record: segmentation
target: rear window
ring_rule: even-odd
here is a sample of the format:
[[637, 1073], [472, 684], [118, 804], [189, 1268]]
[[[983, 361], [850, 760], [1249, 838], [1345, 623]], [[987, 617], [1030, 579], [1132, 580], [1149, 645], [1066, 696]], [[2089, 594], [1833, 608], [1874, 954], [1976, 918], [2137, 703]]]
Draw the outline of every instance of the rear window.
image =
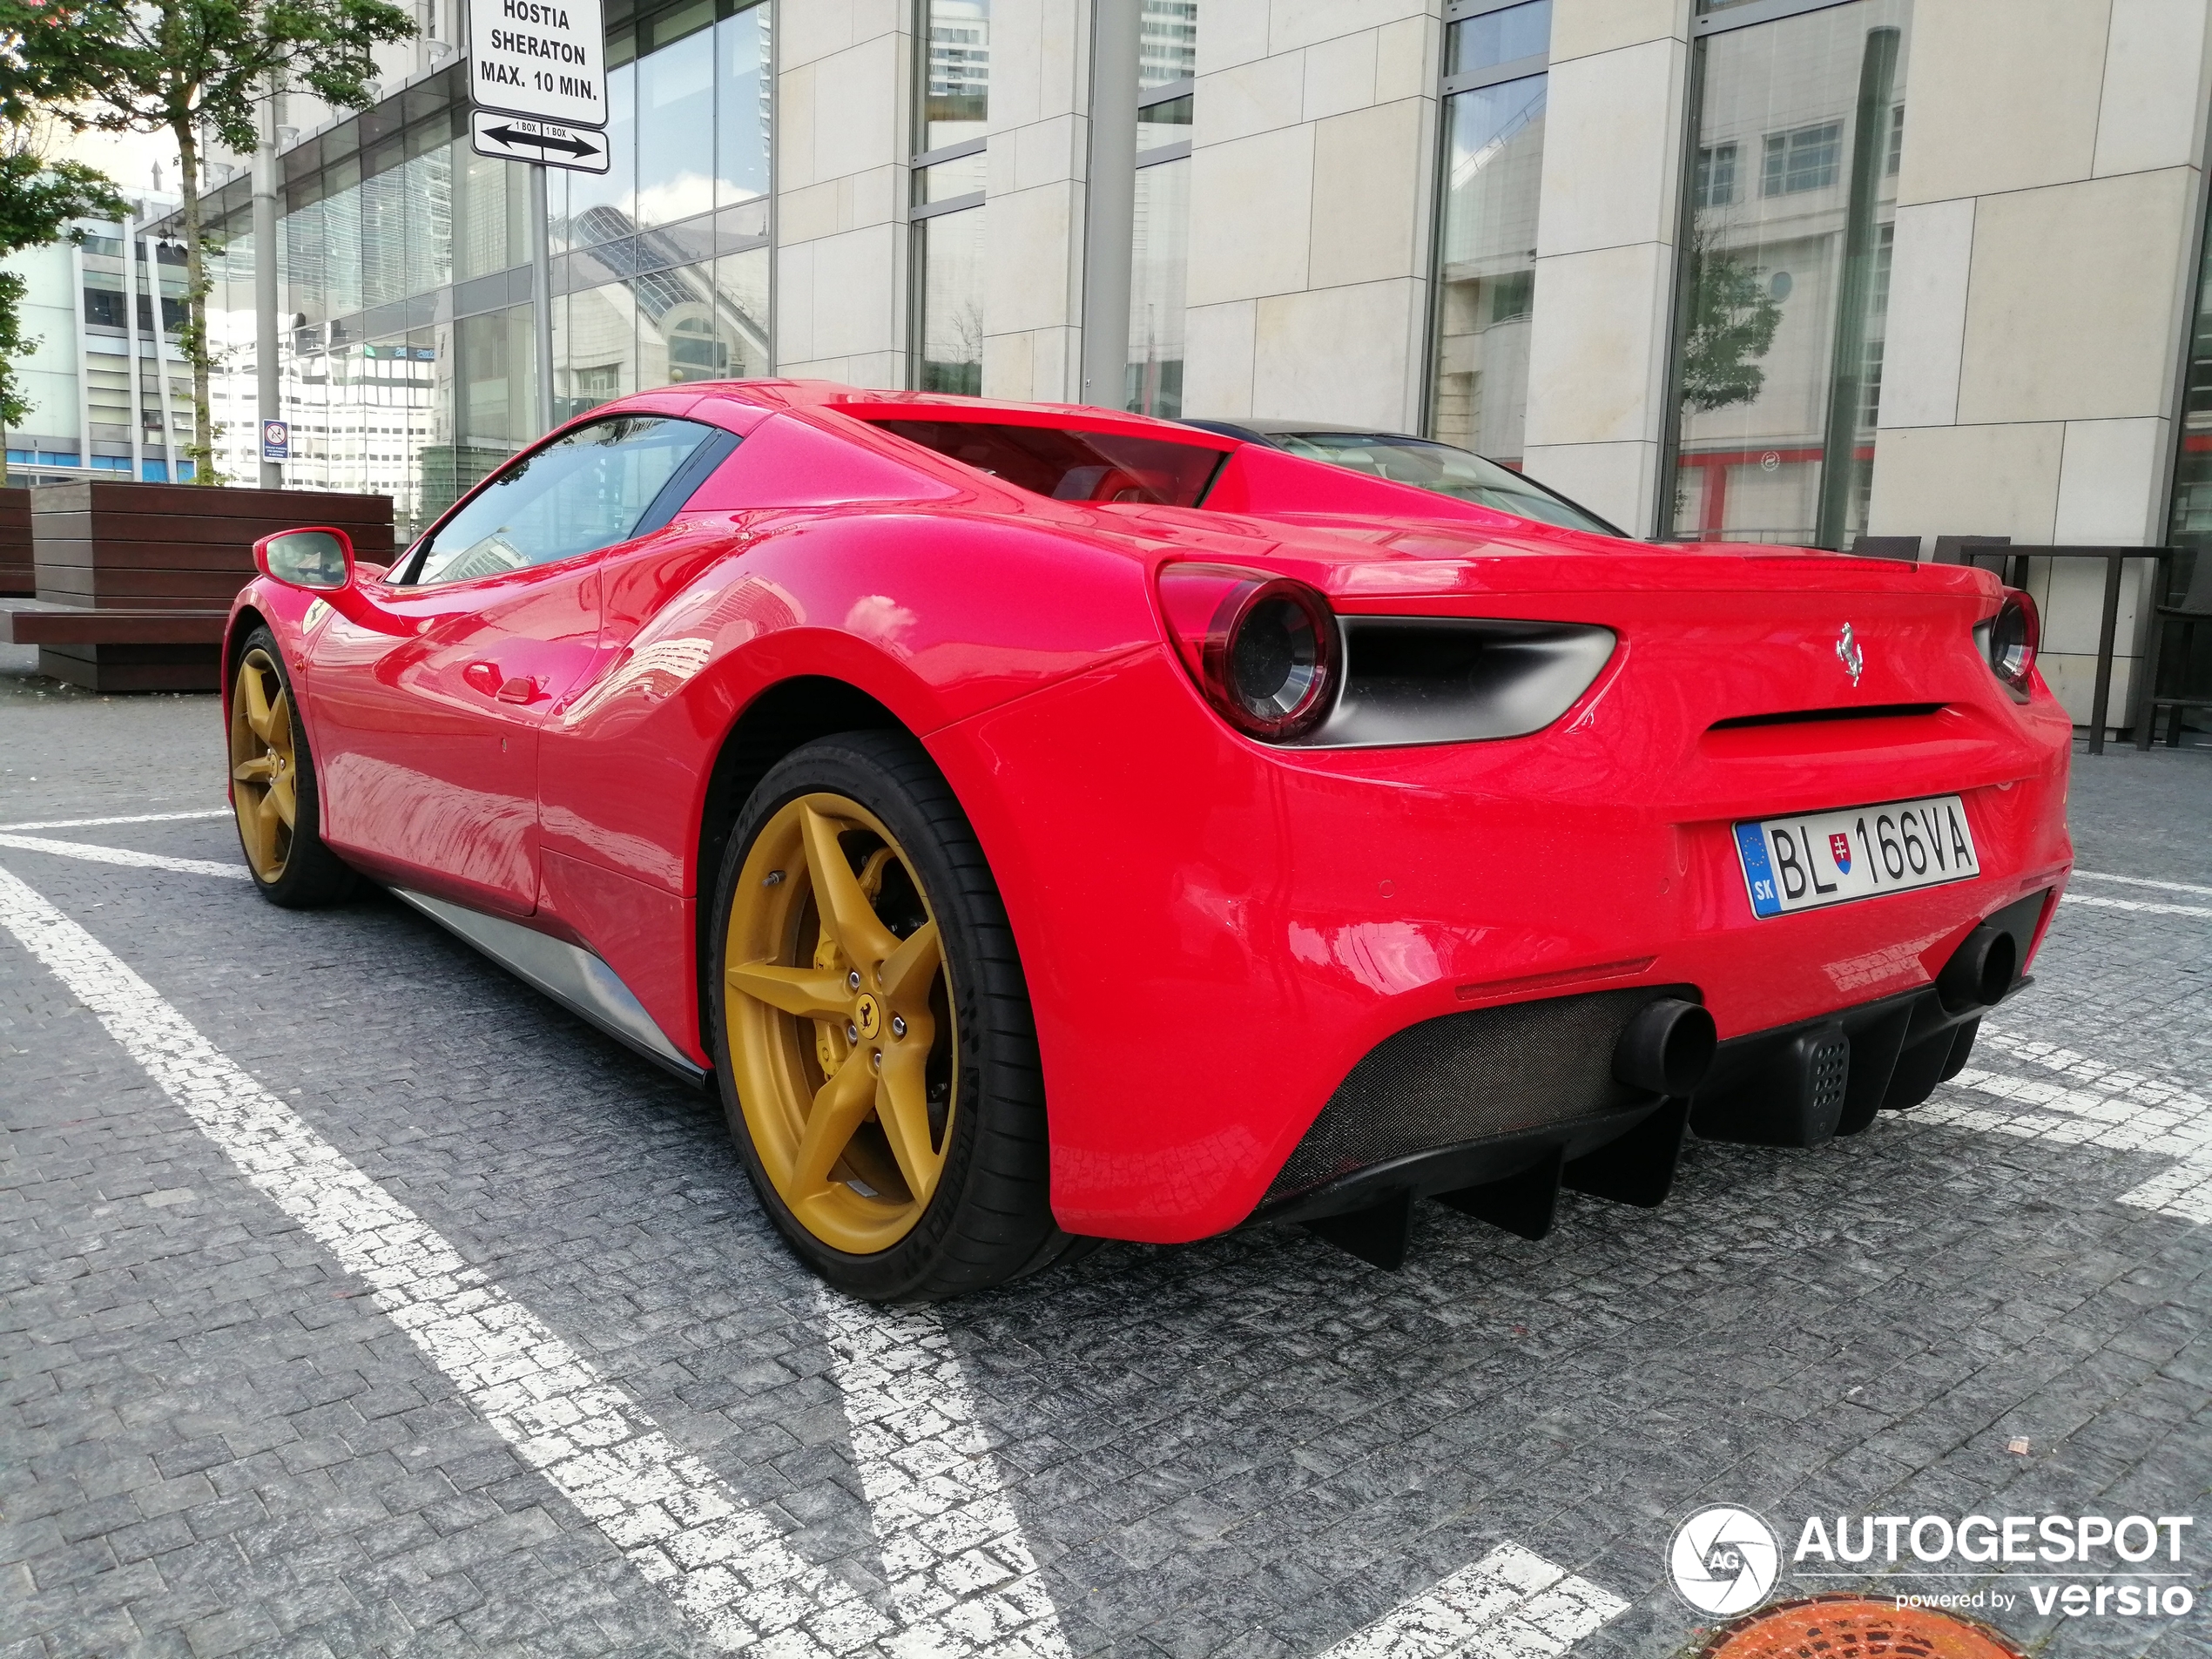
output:
[[883, 429], [1034, 493], [1062, 501], [1132, 502], [1195, 507], [1198, 504], [1224, 458], [1224, 452], [1177, 442], [1114, 433], [963, 421], [889, 419], [873, 421]]

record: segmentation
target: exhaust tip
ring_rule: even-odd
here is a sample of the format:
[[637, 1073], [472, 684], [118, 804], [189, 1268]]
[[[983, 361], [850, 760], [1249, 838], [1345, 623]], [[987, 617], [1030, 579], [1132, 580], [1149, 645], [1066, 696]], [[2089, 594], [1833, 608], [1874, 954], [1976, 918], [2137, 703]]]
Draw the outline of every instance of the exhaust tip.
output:
[[2017, 948], [2009, 931], [1985, 923], [1974, 929], [1946, 963], [1935, 981], [1939, 998], [1947, 1013], [1959, 1014], [1996, 1005], [2013, 987], [2018, 967]]
[[1649, 1003], [1635, 1016], [1619, 1039], [1612, 1064], [1616, 1080], [1642, 1091], [1676, 1098], [1687, 1098], [1705, 1078], [1716, 1053], [1717, 1034], [1712, 1016], [1703, 1006], [1677, 998], [1660, 998]]

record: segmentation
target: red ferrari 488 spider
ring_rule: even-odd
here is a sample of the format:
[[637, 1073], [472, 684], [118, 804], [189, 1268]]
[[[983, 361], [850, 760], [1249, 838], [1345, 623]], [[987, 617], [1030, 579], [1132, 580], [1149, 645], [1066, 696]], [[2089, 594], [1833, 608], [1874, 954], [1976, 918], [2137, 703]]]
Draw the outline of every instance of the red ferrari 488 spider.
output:
[[826, 1279], [869, 1298], [924, 1300], [1030, 1273], [1101, 1238], [1184, 1242], [1249, 1224], [1295, 1220], [1375, 1262], [1401, 1258], [1417, 1197], [1541, 1237], [1562, 1186], [1635, 1204], [1663, 1199], [1685, 1135], [1808, 1148], [1921, 1101], [1966, 1060], [1980, 1014], [2020, 984], [2071, 866], [2063, 817], [2071, 728], [2034, 670], [2034, 610], [1983, 571], [1742, 545], [1645, 545], [1532, 520], [1211, 431], [1091, 409], [762, 381], [658, 390], [597, 408], [496, 471], [383, 571], [356, 563], [341, 532], [301, 529], [263, 542], [226, 641], [232, 797], [254, 880], [280, 905], [329, 902], [366, 875], [663, 1066], [717, 1089], [761, 1201], [794, 1250]]

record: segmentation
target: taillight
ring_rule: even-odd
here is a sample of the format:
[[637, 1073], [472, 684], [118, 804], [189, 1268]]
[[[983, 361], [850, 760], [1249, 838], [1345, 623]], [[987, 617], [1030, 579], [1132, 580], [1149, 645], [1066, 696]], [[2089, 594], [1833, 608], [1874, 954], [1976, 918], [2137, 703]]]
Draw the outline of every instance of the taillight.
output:
[[1163, 567], [1157, 578], [1163, 610], [1178, 651], [1208, 701], [1238, 729], [1267, 742], [1291, 741], [1310, 732], [1326, 718], [1335, 700], [1340, 672], [1341, 647], [1337, 621], [1322, 594], [1302, 582], [1236, 567], [1180, 563]]
[[2025, 699], [2028, 693], [2040, 635], [2040, 619], [2034, 603], [2026, 591], [2007, 588], [1997, 615], [1976, 631], [1980, 634], [1986, 658], [1993, 671], [2014, 694]]

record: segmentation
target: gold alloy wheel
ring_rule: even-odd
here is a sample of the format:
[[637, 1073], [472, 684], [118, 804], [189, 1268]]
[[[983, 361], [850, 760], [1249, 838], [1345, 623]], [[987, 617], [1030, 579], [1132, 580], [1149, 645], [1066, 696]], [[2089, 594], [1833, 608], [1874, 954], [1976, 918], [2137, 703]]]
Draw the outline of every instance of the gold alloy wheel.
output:
[[906, 1237], [924, 1213], [944, 1171], [954, 1103], [955, 1024], [937, 924], [912, 862], [879, 818], [849, 798], [818, 792], [786, 803], [765, 825], [748, 852], [732, 900], [725, 951], [725, 1022], [740, 1105], [762, 1170], [792, 1216], [821, 1244], [852, 1254], [878, 1253]]
[[274, 663], [266, 650], [257, 647], [246, 652], [240, 664], [233, 691], [229, 740], [233, 803], [244, 848], [254, 873], [265, 886], [281, 878], [290, 856], [298, 804], [294, 735], [289, 699]]

